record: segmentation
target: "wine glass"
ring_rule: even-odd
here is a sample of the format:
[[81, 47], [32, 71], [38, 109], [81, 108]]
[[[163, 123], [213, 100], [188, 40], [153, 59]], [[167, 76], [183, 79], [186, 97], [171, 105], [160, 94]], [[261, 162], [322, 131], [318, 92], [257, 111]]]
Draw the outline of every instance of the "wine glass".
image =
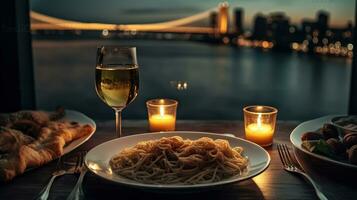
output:
[[123, 109], [135, 99], [138, 94], [139, 84], [139, 73], [136, 55], [136, 47], [107, 46], [98, 47], [97, 53], [95, 77], [96, 81], [96, 90], [98, 95], [102, 100], [104, 102], [115, 110], [116, 120], [116, 129], [117, 137], [121, 137], [122, 133], [121, 126], [122, 125], [121, 118], [121, 114]]

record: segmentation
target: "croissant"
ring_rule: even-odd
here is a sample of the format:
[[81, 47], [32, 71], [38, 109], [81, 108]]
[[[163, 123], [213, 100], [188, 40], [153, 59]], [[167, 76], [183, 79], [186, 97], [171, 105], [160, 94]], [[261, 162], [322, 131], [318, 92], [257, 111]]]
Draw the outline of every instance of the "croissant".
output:
[[34, 141], [34, 138], [30, 137], [31, 136], [26, 135], [21, 132], [20, 131], [4, 127], [0, 127], [0, 154], [5, 153], [10, 153], [16, 151], [19, 147], [23, 145], [28, 144]]
[[[76, 122], [62, 121], [51, 121], [51, 117], [44, 117], [44, 112], [37, 113], [36, 111], [30, 111], [32, 118], [23, 119], [17, 118], [15, 122], [7, 122], [5, 128], [4, 126], [0, 127], [0, 181], [7, 181], [11, 180], [16, 176], [25, 172], [26, 168], [32, 168], [41, 166], [63, 155], [64, 146], [77, 139], [87, 135], [93, 131], [93, 127], [87, 124], [83, 125]], [[34, 118], [33, 116], [41, 116], [42, 121]], [[24, 115], [23, 113], [15, 116]]]
[[42, 126], [46, 124], [46, 123], [50, 121], [57, 120], [63, 117], [65, 113], [65, 111], [63, 107], [58, 107], [55, 112], [35, 111], [21, 111], [13, 113], [1, 114], [0, 115], [0, 126], [8, 127], [18, 122], [18, 121], [25, 120], [31, 121], [36, 124]]

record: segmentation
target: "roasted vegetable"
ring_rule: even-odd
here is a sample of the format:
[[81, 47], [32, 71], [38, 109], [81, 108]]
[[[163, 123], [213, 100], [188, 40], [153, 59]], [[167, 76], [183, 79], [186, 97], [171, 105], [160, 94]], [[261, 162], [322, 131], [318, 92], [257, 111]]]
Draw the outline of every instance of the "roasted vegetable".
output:
[[350, 149], [349, 147], [348, 154], [349, 162], [353, 164], [357, 164], [357, 145], [353, 145]]
[[316, 141], [311, 141], [305, 140], [307, 141], [303, 141], [302, 146], [309, 151], [313, 153], [314, 153], [326, 156], [334, 159], [338, 159], [338, 157], [335, 153], [333, 149], [327, 144], [325, 140], [321, 139], [321, 140]]
[[323, 137], [320, 133], [316, 132], [307, 132], [303, 134], [301, 138], [303, 140], [301, 141], [312, 140], [318, 140], [323, 139]]
[[339, 135], [338, 132], [337, 128], [334, 125], [326, 123], [326, 124], [323, 125], [322, 130], [322, 134], [325, 140], [327, 140], [331, 138], [338, 138]]
[[326, 141], [326, 142], [335, 153], [341, 156], [345, 156], [346, 152], [346, 148], [345, 145], [342, 144], [338, 139], [334, 138], [331, 138]]
[[357, 133], [348, 133], [350, 134], [346, 134], [343, 138], [343, 142], [347, 149], [348, 149], [354, 145], [357, 145]]

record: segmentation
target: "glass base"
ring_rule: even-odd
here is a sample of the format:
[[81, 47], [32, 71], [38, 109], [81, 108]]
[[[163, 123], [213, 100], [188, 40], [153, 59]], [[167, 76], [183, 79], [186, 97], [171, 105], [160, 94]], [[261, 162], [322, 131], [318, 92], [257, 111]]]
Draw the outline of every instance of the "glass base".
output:
[[[273, 142], [273, 139], [263, 140], [264, 141], [260, 140], [256, 140], [255, 138], [251, 138], [246, 136], [245, 139], [258, 145], [262, 147], [267, 147], [272, 146]], [[268, 142], [266, 143], [261, 143], [263, 142]]]
[[268, 147], [272, 146], [273, 142], [272, 142], [268, 144], [260, 144], [256, 143], [262, 147]]
[[265, 143], [263, 144], [256, 141], [248, 138], [247, 137], [244, 139], [248, 139], [247, 140], [256, 144], [262, 147], [269, 147], [273, 145], [273, 141], [269, 142], [270, 143]]

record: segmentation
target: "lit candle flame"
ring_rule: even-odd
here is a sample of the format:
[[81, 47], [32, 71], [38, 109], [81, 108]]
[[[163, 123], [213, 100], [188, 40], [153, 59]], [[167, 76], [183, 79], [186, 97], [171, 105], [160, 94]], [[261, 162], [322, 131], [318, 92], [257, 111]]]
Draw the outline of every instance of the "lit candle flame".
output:
[[164, 116], [165, 112], [164, 111], [164, 106], [160, 106], [159, 110], [160, 108], [160, 116]]
[[261, 123], [261, 118], [262, 114], [260, 113], [259, 112], [257, 119], [257, 127], [260, 128], [262, 124]]

